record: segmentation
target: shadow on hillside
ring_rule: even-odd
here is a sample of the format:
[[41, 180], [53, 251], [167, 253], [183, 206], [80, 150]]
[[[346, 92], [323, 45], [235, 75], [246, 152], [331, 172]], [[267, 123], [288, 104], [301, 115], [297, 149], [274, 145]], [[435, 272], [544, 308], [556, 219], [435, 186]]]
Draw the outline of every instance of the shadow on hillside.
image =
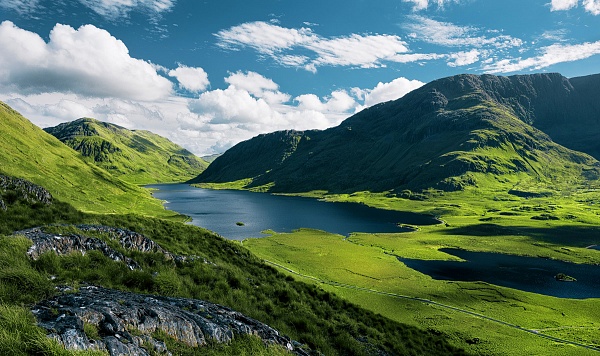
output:
[[577, 247], [585, 247], [594, 244], [600, 244], [600, 226], [560, 226], [544, 228], [540, 227], [514, 226], [503, 226], [495, 224], [478, 224], [469, 226], [445, 229], [443, 233], [447, 235], [482, 236], [505, 236], [516, 235], [527, 236], [545, 242], [572, 246]]

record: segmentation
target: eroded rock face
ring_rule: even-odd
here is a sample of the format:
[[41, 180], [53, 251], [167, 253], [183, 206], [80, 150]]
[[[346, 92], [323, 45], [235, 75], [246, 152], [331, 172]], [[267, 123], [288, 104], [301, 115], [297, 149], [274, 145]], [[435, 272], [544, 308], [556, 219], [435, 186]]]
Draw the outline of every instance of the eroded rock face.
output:
[[23, 179], [0, 175], [0, 209], [6, 210], [6, 204], [2, 198], [3, 191], [11, 190], [17, 192], [20, 198], [32, 203], [40, 203], [48, 205], [52, 204], [52, 195], [45, 189], [28, 181]]
[[[228, 308], [200, 300], [144, 295], [113, 290], [92, 286], [81, 287], [77, 293], [65, 293], [35, 305], [32, 310], [38, 321], [40, 326], [48, 330], [49, 336], [57, 340], [70, 350], [106, 350], [112, 355], [148, 355], [148, 349], [169, 354], [166, 345], [152, 336], [156, 331], [161, 331], [181, 342], [193, 347], [200, 347], [206, 345], [208, 341], [223, 343], [229, 342], [239, 335], [254, 335], [260, 337], [265, 343], [281, 345], [296, 355], [310, 355], [305, 351], [298, 348], [298, 344], [266, 325]], [[86, 323], [98, 331], [98, 340], [91, 340], [83, 330]], [[65, 288], [63, 292], [69, 291]]]
[[[43, 227], [37, 227], [15, 232], [14, 235], [22, 235], [33, 241], [33, 245], [30, 248], [27, 253], [34, 260], [38, 258], [42, 254], [49, 251], [53, 251], [59, 255], [65, 255], [75, 252], [79, 252], [83, 254], [91, 250], [96, 250], [101, 252], [106, 256], [116, 261], [123, 261], [132, 270], [140, 268], [138, 263], [134, 260], [125, 256], [110, 246], [103, 240], [95, 237], [86, 236], [82, 234], [74, 234], [62, 235], [44, 232]], [[163, 254], [167, 260], [171, 260], [177, 262], [182, 262], [200, 259], [202, 257], [194, 256], [185, 256], [175, 255], [167, 251], [154, 241], [136, 232], [124, 229], [106, 226], [96, 225], [77, 225], [75, 227], [84, 232], [94, 232], [105, 233], [110, 239], [118, 241], [123, 248], [146, 253], [151, 252]], [[203, 259], [205, 263], [211, 263], [204, 259]]]

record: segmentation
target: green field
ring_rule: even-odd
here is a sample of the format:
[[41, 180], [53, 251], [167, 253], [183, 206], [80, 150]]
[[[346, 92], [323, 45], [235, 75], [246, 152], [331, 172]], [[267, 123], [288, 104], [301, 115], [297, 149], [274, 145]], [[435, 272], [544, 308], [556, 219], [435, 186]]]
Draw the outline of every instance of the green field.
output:
[[[441, 217], [443, 224], [421, 227], [415, 232], [391, 234], [354, 234], [347, 238], [321, 231], [303, 229], [292, 233], [273, 233], [267, 238], [246, 240], [242, 243], [255, 254], [300, 279], [323, 287], [354, 303], [395, 320], [445, 334], [455, 345], [477, 354], [496, 355], [578, 355], [599, 353], [585, 348], [544, 338], [541, 334], [600, 348], [600, 299], [577, 300], [551, 297], [498, 286], [482, 282], [455, 282], [435, 280], [403, 265], [395, 256], [417, 259], [458, 260], [458, 258], [439, 251], [442, 247], [549, 258], [577, 263], [600, 264], [600, 251], [584, 248], [600, 241], [600, 209], [595, 205], [599, 198], [594, 187], [576, 186], [572, 190], [518, 181], [507, 184], [519, 187], [533, 197], [527, 198], [507, 193], [506, 186], [496, 185], [496, 189], [483, 190], [474, 188], [452, 193], [428, 191], [424, 200], [414, 200], [364, 192], [347, 195], [310, 194], [331, 201], [353, 201], [381, 208], [426, 213]], [[507, 325], [467, 313], [474, 313], [511, 324]], [[431, 304], [418, 298], [442, 304]], [[549, 194], [534, 194], [542, 190]]]

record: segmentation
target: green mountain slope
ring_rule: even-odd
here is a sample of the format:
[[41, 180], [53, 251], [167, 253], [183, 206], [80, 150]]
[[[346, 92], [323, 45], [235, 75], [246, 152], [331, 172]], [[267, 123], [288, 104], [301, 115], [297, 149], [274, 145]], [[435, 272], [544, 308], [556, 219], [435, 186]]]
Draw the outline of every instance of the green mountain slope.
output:
[[128, 182], [138, 184], [173, 182], [181, 182], [196, 176], [204, 170], [208, 163], [165, 138], [148, 131], [130, 130], [113, 124], [101, 122], [91, 118], [83, 118], [72, 122], [64, 123], [54, 127], [43, 129], [82, 154], [90, 162], [94, 163], [118, 177]]
[[0, 173], [29, 180], [48, 189], [55, 198], [70, 203], [77, 208], [86, 211], [104, 213], [129, 213], [133, 212], [158, 216], [173, 215], [163, 209], [161, 202], [151, 197], [148, 191], [118, 179], [99, 167], [84, 162], [81, 156], [51, 135], [36, 126], [7, 105], [0, 102], [0, 153]]
[[599, 105], [588, 92], [582, 89], [580, 82], [600, 81], [600, 77], [570, 80], [557, 74], [506, 77], [463, 75], [437, 80], [395, 101], [379, 104], [350, 117], [337, 127], [323, 131], [281, 132], [259, 136], [236, 145], [212, 163], [210, 167], [192, 182], [225, 182], [251, 178], [250, 187], [270, 184], [272, 192], [301, 192], [315, 190], [335, 192], [441, 189], [446, 191], [459, 190], [466, 187], [499, 183], [509, 185], [526, 180], [548, 184], [595, 179], [599, 176], [598, 162], [590, 155], [572, 150], [553, 141], [541, 128], [553, 133], [562, 132], [567, 128], [576, 132], [590, 132], [587, 136], [572, 137], [567, 134], [558, 135], [558, 142], [597, 155], [599, 141], [591, 139], [600, 127], [594, 114]]

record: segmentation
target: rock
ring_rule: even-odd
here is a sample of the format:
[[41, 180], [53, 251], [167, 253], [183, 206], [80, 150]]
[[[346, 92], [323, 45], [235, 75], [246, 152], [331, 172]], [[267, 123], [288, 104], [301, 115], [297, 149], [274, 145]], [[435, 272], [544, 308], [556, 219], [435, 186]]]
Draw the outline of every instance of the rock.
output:
[[2, 193], [9, 191], [15, 191], [18, 195], [17, 197], [25, 200], [31, 203], [41, 203], [49, 206], [52, 202], [52, 195], [45, 189], [28, 181], [23, 179], [0, 175], [0, 209], [6, 210], [6, 204], [2, 198]]
[[27, 252], [28, 256], [35, 260], [41, 255], [46, 252], [53, 251], [59, 255], [66, 255], [75, 252], [79, 252], [83, 254], [91, 250], [96, 250], [101, 252], [106, 256], [115, 261], [123, 261], [132, 270], [140, 268], [138, 263], [132, 259], [125, 256], [121, 253], [108, 246], [107, 243], [100, 239], [73, 234], [64, 236], [55, 234], [44, 233], [41, 228], [37, 227], [19, 231], [14, 233], [16, 235], [23, 235], [34, 242]]
[[[160, 331], [191, 347], [205, 346], [210, 342], [227, 343], [240, 335], [256, 335], [267, 344], [280, 345], [297, 355], [309, 355], [310, 353], [298, 347], [298, 343], [280, 334], [275, 329], [231, 309], [201, 300], [144, 295], [107, 289], [94, 286], [84, 286], [76, 293], [64, 293], [35, 305], [32, 310], [38, 321], [39, 325], [47, 330], [50, 336], [57, 340], [70, 350], [106, 350], [112, 355], [149, 355], [145, 347], [153, 347], [154, 351], [168, 353], [166, 345], [152, 336], [154, 332]], [[84, 324], [93, 324], [98, 330], [99, 340], [90, 340], [84, 333]], [[63, 293], [69, 289], [63, 288]]]
[[[38, 258], [42, 254], [49, 251], [53, 251], [59, 255], [65, 255], [76, 251], [84, 254], [88, 251], [95, 250], [102, 252], [106, 256], [116, 261], [123, 261], [132, 270], [140, 268], [139, 264], [134, 260], [125, 256], [121, 253], [112, 248], [104, 241], [98, 238], [76, 234], [62, 235], [43, 232], [43, 227], [37, 227], [15, 232], [14, 235], [22, 235], [33, 241], [33, 244], [27, 253], [34, 260]], [[76, 228], [84, 232], [97, 232], [107, 234], [110, 239], [118, 241], [125, 249], [148, 253], [149, 252], [160, 253], [164, 255], [166, 259], [179, 263], [201, 259], [208, 264], [213, 264], [200, 256], [185, 256], [175, 255], [167, 251], [154, 241], [136, 232], [124, 229], [106, 226], [96, 225], [77, 225]]]

